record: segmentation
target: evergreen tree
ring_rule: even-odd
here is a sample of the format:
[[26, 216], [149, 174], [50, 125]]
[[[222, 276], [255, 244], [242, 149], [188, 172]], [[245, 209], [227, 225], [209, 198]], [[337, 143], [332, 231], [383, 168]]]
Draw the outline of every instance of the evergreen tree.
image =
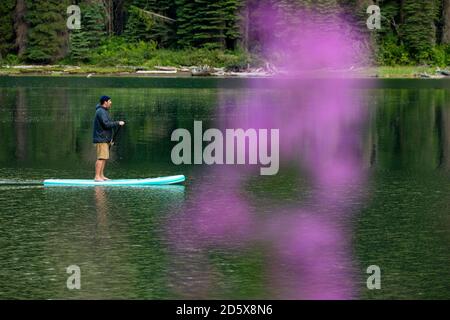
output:
[[334, 15], [338, 13], [339, 9], [338, 5], [337, 0], [318, 0], [314, 2], [314, 3], [317, 13], [326, 17], [329, 17]]
[[236, 42], [240, 35], [239, 30], [239, 18], [238, 11], [242, 4], [242, 0], [177, 0], [177, 33], [179, 45], [183, 47], [196, 47], [219, 48], [234, 47]]
[[149, 41], [153, 38], [152, 29], [154, 25], [153, 18], [142, 9], [135, 6], [131, 6], [128, 10], [128, 18], [125, 29], [124, 35], [129, 41], [134, 42], [145, 41]]
[[176, 14], [175, 7], [175, 0], [132, 0], [127, 9], [127, 21], [124, 35], [133, 42], [154, 40], [162, 47], [169, 47], [175, 40], [175, 24], [166, 18], [174, 19]]
[[15, 0], [2, 0], [0, 3], [0, 61], [4, 57], [9, 53], [10, 53], [14, 46], [14, 16]]
[[99, 3], [96, 3], [88, 5], [81, 5], [82, 15], [82, 30], [84, 30], [86, 38], [89, 44], [89, 48], [96, 48], [99, 44], [106, 36], [105, 16], [102, 7]]
[[97, 47], [105, 37], [106, 33], [104, 11], [102, 7], [99, 3], [94, 3], [90, 4], [80, 4], [81, 14], [81, 30], [72, 30], [70, 34], [70, 57], [75, 61], [87, 61], [89, 58], [89, 53], [92, 49]]
[[404, 22], [401, 26], [401, 37], [411, 54], [415, 56], [416, 60], [421, 61], [427, 58], [431, 49], [436, 43], [436, 26], [435, 24], [438, 18], [436, 8], [437, 4], [436, 0], [419, 1], [411, 0], [404, 0], [403, 7], [403, 12]]
[[194, 0], [176, 0], [177, 12], [177, 29], [176, 33], [178, 41], [178, 45], [181, 47], [190, 47], [194, 46], [193, 37], [194, 17], [196, 9], [196, 6]]
[[87, 41], [85, 36], [85, 32], [84, 32], [80, 30], [72, 30], [70, 34], [70, 58], [74, 61], [87, 61], [89, 56], [89, 42]]
[[25, 58], [30, 61], [41, 63], [49, 63], [63, 57], [67, 48], [68, 36], [66, 22], [66, 12], [68, 5], [68, 0], [52, 0], [38, 1], [26, 0], [27, 10], [26, 18], [29, 25], [29, 29], [27, 41], [27, 47], [25, 53]]
[[[74, 1], [64, 0], [0, 0], [0, 58], [4, 58], [7, 54], [16, 52], [18, 56], [32, 62], [45, 63], [53, 62], [69, 53], [74, 61], [87, 61], [91, 50], [99, 45], [105, 35], [107, 25], [111, 36], [123, 34], [128, 42], [156, 41], [160, 47], [235, 49], [241, 38], [245, 47], [258, 52], [259, 43], [263, 43], [266, 37], [276, 37], [289, 39], [292, 34], [300, 31], [307, 21], [313, 21], [315, 26], [322, 28], [335, 28], [334, 17], [339, 22], [340, 17], [354, 16], [353, 25], [359, 26], [362, 35], [370, 41], [369, 45], [383, 63], [434, 62], [438, 56], [450, 62], [450, 0], [429, 0], [425, 1], [409, 0], [78, 0]], [[382, 10], [382, 29], [374, 31], [367, 30], [366, 22], [368, 17], [365, 9], [372, 4], [378, 4]], [[69, 4], [79, 4], [82, 10], [82, 29], [68, 31], [66, 9]], [[276, 20], [271, 24], [258, 17], [258, 9], [268, 5], [275, 9]], [[241, 7], [244, 14], [246, 21], [241, 18]], [[297, 14], [299, 8], [303, 10], [304, 15]]]
[[223, 48], [225, 44], [225, 23], [224, 8], [221, 0], [195, 0], [196, 8], [193, 21], [193, 42], [196, 47], [204, 46], [210, 48]]
[[[339, 15], [340, 9], [336, 0], [273, 0], [272, 4], [273, 10], [276, 15], [274, 23], [274, 30], [266, 30], [267, 27], [261, 26], [256, 29], [263, 29], [269, 37], [274, 37], [281, 41], [290, 41], [297, 38], [299, 32], [307, 32], [307, 28], [312, 28], [316, 31], [320, 30], [325, 31], [334, 30], [338, 25], [337, 23]], [[257, 22], [265, 25], [265, 20]], [[268, 38], [263, 33], [262, 38]], [[271, 25], [269, 28], [273, 28]]]
[[239, 13], [243, 7], [245, 1], [237, 0], [227, 0], [223, 2], [224, 6], [225, 20], [225, 32], [226, 48], [231, 49], [235, 49], [237, 42], [241, 37], [241, 32], [240, 27], [241, 21], [241, 17]]
[[[173, 45], [176, 40], [175, 27], [176, 29], [176, 21], [169, 21], [162, 19], [155, 18], [154, 20], [155, 24], [153, 30], [154, 35], [153, 40], [157, 41], [162, 47], [169, 47]], [[176, 19], [176, 9], [175, 0], [153, 0], [154, 2], [152, 11], [174, 20]]]

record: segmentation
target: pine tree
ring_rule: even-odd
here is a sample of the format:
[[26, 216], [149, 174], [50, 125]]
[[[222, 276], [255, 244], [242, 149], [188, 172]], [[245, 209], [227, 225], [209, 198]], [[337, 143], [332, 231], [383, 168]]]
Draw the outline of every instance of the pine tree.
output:
[[93, 3], [95, 4], [81, 6], [82, 14], [82, 28], [85, 32], [86, 38], [89, 44], [89, 48], [95, 48], [99, 46], [99, 45], [106, 36], [105, 16], [102, 7], [99, 3]]
[[336, 0], [274, 0], [273, 3], [274, 12], [276, 12], [276, 16], [274, 20], [275, 30], [269, 35], [278, 39], [278, 41], [291, 41], [291, 39], [298, 39], [298, 32], [306, 32], [312, 28], [316, 31], [332, 31], [336, 29], [340, 8]]
[[157, 42], [162, 47], [169, 47], [175, 40], [175, 26], [173, 22], [161, 17], [166, 17], [171, 19], [175, 19], [175, 0], [132, 0], [127, 8], [127, 20], [124, 35], [133, 42], [140, 41], [148, 41], [152, 40]]
[[[175, 21], [169, 22], [166, 20], [156, 18], [154, 20], [155, 24], [153, 30], [154, 35], [153, 40], [157, 41], [162, 47], [170, 47], [174, 43], [176, 39], [176, 35], [175, 31], [176, 23]], [[152, 11], [172, 19], [176, 19], [176, 9], [175, 0], [153, 0], [154, 2]]]
[[239, 28], [239, 18], [238, 11], [242, 4], [241, 0], [177, 0], [177, 33], [179, 45], [183, 47], [195, 47], [218, 48], [234, 47], [238, 38], [240, 37]]
[[224, 8], [221, 0], [196, 0], [196, 9], [193, 22], [193, 42], [196, 47], [200, 47], [202, 46], [210, 48], [223, 48], [225, 44], [225, 18], [223, 10]]
[[404, 0], [403, 11], [404, 22], [401, 26], [401, 37], [408, 49], [415, 57], [417, 61], [421, 61], [426, 60], [431, 49], [436, 43], [436, 26], [435, 24], [438, 18], [436, 8], [437, 4], [436, 0], [419, 1], [411, 0]]
[[193, 38], [194, 18], [196, 7], [194, 0], [176, 0], [177, 12], [176, 11], [177, 19], [177, 29], [176, 33], [178, 41], [178, 45], [181, 47], [191, 47], [194, 45]]
[[85, 34], [86, 33], [80, 30], [73, 30], [70, 34], [70, 58], [74, 61], [87, 61], [89, 57], [89, 43], [86, 39]]
[[0, 3], [0, 60], [8, 54], [14, 47], [14, 16], [15, 0], [2, 0]]
[[29, 29], [27, 42], [27, 46], [25, 54], [26, 59], [33, 62], [44, 63], [52, 62], [64, 56], [68, 41], [68, 35], [66, 23], [66, 18], [65, 14], [68, 6], [68, 0], [49, 0], [36, 2], [36, 1], [27, 0], [26, 2], [28, 11], [26, 17], [29, 24]]
[[145, 41], [149, 41], [153, 38], [152, 29], [154, 27], [154, 23], [153, 18], [146, 13], [142, 9], [135, 6], [131, 6], [128, 10], [128, 18], [125, 29], [124, 34], [128, 41], [134, 42]]
[[337, 0], [318, 0], [314, 2], [315, 10], [321, 15], [327, 17], [335, 15], [338, 11], [339, 9], [338, 5]]
[[235, 49], [237, 42], [241, 37], [241, 32], [240, 27], [241, 21], [241, 17], [239, 13], [244, 5], [244, 1], [238, 0], [225, 0], [224, 3], [224, 10], [226, 19], [225, 20], [225, 31], [226, 49]]
[[72, 30], [70, 34], [70, 56], [73, 61], [87, 61], [89, 58], [89, 54], [92, 49], [98, 47], [99, 45], [105, 37], [106, 33], [104, 11], [102, 7], [99, 3], [94, 3], [90, 4], [80, 4], [81, 14], [81, 30]]

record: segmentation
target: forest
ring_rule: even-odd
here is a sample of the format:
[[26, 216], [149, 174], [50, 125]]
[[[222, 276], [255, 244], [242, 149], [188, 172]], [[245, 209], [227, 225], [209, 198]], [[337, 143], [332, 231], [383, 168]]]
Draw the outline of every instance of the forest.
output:
[[[445, 66], [450, 65], [450, 0], [382, 0], [378, 1], [368, 0], [78, 0], [1, 0], [0, 5], [0, 63], [14, 65], [27, 63], [38, 64], [64, 63], [69, 64], [86, 64], [106, 66], [125, 65], [185, 65], [208, 64], [238, 69], [250, 64], [262, 63], [262, 55], [260, 42], [264, 21], [258, 19], [259, 7], [269, 5], [276, 9], [289, 11], [296, 7], [326, 16], [344, 16], [367, 36], [373, 55], [371, 59], [375, 64], [383, 66], [410, 65], [422, 65]], [[369, 16], [366, 12], [368, 5], [377, 4], [381, 9], [381, 30], [367, 30], [366, 21]], [[67, 28], [67, 8], [71, 5], [78, 5], [81, 10], [81, 30], [71, 30]]]

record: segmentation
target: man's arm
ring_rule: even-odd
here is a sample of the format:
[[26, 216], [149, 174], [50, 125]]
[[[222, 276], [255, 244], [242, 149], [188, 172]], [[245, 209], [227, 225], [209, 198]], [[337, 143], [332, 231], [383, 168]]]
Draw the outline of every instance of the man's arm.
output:
[[106, 112], [106, 111], [100, 113], [100, 121], [103, 127], [107, 129], [110, 129], [115, 128], [119, 126], [119, 121], [111, 121], [111, 120]]

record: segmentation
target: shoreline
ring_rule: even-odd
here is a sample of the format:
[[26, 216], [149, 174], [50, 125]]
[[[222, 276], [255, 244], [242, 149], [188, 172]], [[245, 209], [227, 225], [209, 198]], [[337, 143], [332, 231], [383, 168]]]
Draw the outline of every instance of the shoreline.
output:
[[[198, 67], [157, 67], [152, 70], [144, 70], [138, 67], [125, 66], [121, 67], [73, 66], [56, 66], [25, 65], [21, 66], [0, 66], [0, 76], [22, 77], [33, 76], [56, 77], [83, 77], [87, 78], [104, 77], [156, 78], [239, 78], [243, 79], [248, 78], [271, 78], [282, 73], [268, 72], [262, 69], [252, 69], [247, 71], [235, 72], [226, 72], [222, 69], [211, 68], [212, 71], [205, 74], [196, 75], [192, 70]], [[396, 67], [371, 67], [343, 70], [317, 70], [310, 73], [313, 77], [323, 78], [335, 74], [350, 78], [373, 79], [441, 79], [450, 78], [450, 72], [435, 67], [423, 66], [398, 66]]]

